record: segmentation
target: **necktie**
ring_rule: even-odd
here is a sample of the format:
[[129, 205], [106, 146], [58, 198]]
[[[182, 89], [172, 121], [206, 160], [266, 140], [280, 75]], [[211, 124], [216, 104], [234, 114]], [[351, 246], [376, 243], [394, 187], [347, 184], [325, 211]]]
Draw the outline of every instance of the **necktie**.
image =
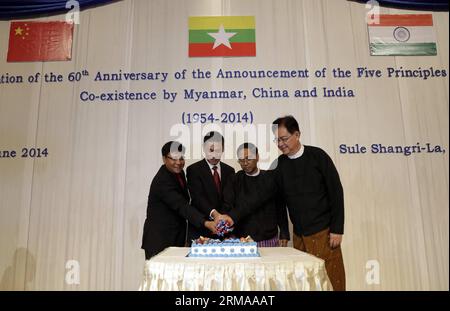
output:
[[176, 174], [176, 176], [178, 180], [178, 182], [179, 182], [182, 189], [184, 189], [185, 186], [184, 181], [181, 175], [182, 174], [177, 173], [179, 174]]
[[221, 182], [220, 177], [217, 170], [218, 168], [217, 166], [213, 166], [213, 172], [214, 170], [213, 176], [216, 188], [219, 194], [221, 194]]

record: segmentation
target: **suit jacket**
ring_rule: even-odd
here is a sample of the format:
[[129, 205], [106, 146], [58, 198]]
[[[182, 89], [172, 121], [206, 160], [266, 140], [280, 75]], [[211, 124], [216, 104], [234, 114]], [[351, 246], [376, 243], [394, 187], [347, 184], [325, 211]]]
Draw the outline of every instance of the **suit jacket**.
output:
[[184, 172], [180, 173], [185, 183], [184, 189], [180, 184], [175, 174], [171, 173], [163, 164], [155, 176], [152, 181], [148, 198], [147, 213], [147, 217], [145, 221], [142, 244], [142, 248], [146, 250], [146, 255], [151, 257], [170, 246], [184, 246], [186, 237], [186, 220], [195, 226], [202, 227], [205, 219], [199, 211], [189, 205], [189, 195]]
[[[191, 197], [191, 205], [197, 209], [204, 217], [208, 217], [212, 209], [215, 209], [221, 213], [225, 212], [223, 208], [223, 192], [226, 185], [235, 173], [234, 168], [220, 161], [221, 173], [221, 184], [222, 190], [220, 195], [216, 188], [213, 176], [207, 161], [204, 159], [195, 163], [194, 163], [187, 168], [187, 174], [188, 186]], [[189, 221], [188, 236], [188, 245], [191, 240], [199, 237], [200, 235], [210, 237], [214, 236], [205, 228], [197, 229]]]

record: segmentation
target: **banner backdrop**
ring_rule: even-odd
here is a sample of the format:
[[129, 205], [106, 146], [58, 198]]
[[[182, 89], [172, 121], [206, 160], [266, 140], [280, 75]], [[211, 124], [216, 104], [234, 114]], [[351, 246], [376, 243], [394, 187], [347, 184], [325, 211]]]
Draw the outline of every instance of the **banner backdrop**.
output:
[[[160, 149], [167, 140], [178, 139], [187, 146], [187, 166], [201, 158], [201, 138], [209, 129], [220, 129], [226, 138], [224, 161], [239, 170], [234, 151], [246, 139], [257, 144], [264, 156], [261, 165], [265, 168], [278, 154], [271, 140], [270, 125], [276, 117], [291, 114], [299, 121], [302, 143], [322, 147], [332, 158], [340, 174], [345, 196], [345, 228], [343, 252], [349, 290], [448, 290], [449, 286], [449, 191], [448, 149], [449, 145], [448, 38], [449, 23], [448, 12], [431, 12], [437, 51], [437, 56], [370, 56], [366, 14], [418, 14], [422, 12], [371, 7], [357, 2], [314, 0], [189, 0], [128, 0], [82, 11], [74, 28], [71, 61], [7, 63], [10, 21], [0, 21], [0, 286], [4, 290], [137, 290], [143, 273], [144, 253], [140, 246], [150, 182], [162, 163]], [[256, 45], [255, 56], [219, 57], [189, 57], [189, 44], [205, 39], [190, 37], [189, 17], [245, 16], [254, 18], [254, 36], [245, 38]], [[32, 21], [65, 21], [64, 14]], [[238, 32], [223, 25], [223, 33]]]

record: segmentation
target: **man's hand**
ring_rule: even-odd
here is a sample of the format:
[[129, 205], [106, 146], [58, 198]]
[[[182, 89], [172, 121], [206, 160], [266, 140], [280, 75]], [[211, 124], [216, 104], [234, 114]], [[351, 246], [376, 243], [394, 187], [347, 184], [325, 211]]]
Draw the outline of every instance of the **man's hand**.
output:
[[217, 210], [213, 209], [211, 213], [211, 217], [214, 219], [214, 223], [217, 225], [221, 220], [227, 221], [229, 225], [231, 228], [234, 224], [234, 222], [233, 219], [229, 216], [224, 214], [220, 214]]
[[329, 236], [330, 247], [334, 249], [335, 248], [336, 248], [341, 245], [343, 235], [341, 234], [330, 233]]
[[219, 214], [220, 216], [214, 218], [215, 223], [217, 220], [217, 223], [222, 220], [226, 221], [229, 225], [231, 228], [234, 224], [234, 221], [233, 220], [229, 215], [223, 214]]
[[217, 211], [216, 209], [213, 209], [211, 213], [210, 212], [210, 216], [211, 216], [213, 220], [216, 220], [217, 216], [218, 217], [222, 215], [218, 212]]
[[217, 233], [216, 225], [214, 221], [205, 221], [204, 224], [204, 226], [214, 234], [218, 234]]
[[279, 246], [282, 247], [287, 247], [288, 241], [289, 240], [284, 239], [280, 239], [279, 242]]

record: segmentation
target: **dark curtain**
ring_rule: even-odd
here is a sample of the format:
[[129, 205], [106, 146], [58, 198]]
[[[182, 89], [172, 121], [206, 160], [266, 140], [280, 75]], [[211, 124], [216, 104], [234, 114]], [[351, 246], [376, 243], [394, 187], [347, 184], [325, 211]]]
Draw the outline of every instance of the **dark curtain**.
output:
[[[46, 14], [67, 12], [70, 10], [65, 8], [67, 1], [55, 0], [12, 0], [8, 1], [0, 0], [0, 19], [10, 19], [29, 16], [33, 16]], [[378, 0], [379, 5], [405, 9], [425, 10], [446, 11], [449, 9], [448, 0]], [[78, 0], [81, 9], [88, 7], [112, 2], [117, 0]], [[368, 1], [358, 0], [351, 0], [358, 2], [365, 3]]]
[[[10, 19], [24, 17], [36, 16], [55, 13], [60, 13], [69, 12], [70, 8], [66, 8], [67, 0], [63, 1], [59, 0], [12, 0], [8, 1], [0, 0], [0, 19]], [[79, 5], [81, 9], [88, 7], [93, 6], [109, 3], [115, 0], [78, 0]]]
[[[377, 0], [380, 6], [384, 6], [401, 9], [423, 10], [440, 11], [449, 11], [449, 5], [448, 0]], [[355, 2], [366, 3], [369, 1], [357, 0]]]

